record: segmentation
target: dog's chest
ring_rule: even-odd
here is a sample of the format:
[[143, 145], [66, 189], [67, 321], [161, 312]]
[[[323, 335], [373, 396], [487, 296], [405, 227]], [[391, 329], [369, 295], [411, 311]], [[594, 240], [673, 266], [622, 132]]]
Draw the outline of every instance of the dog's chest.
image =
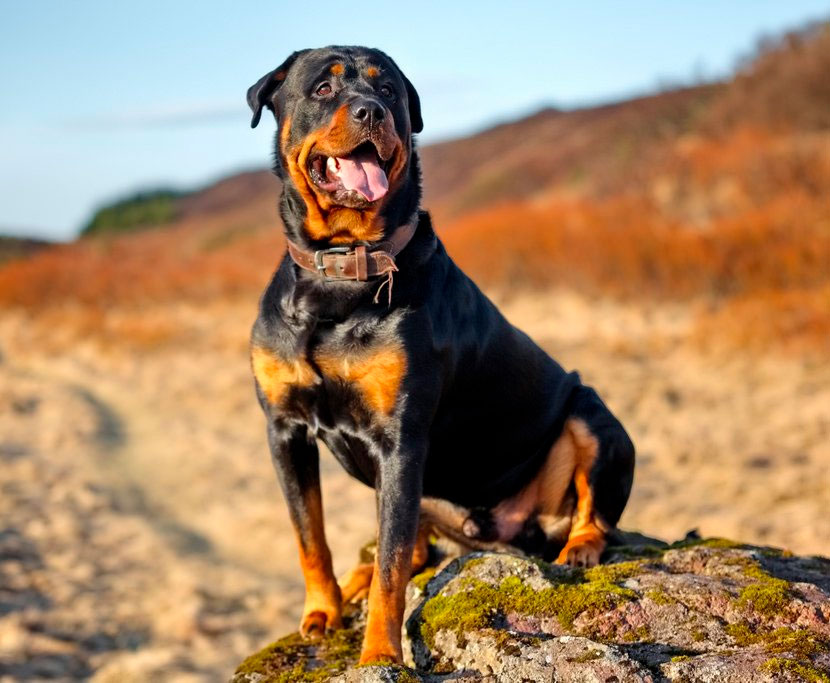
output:
[[348, 337], [349, 327], [317, 335], [302, 348], [286, 353], [255, 345], [252, 349], [252, 367], [262, 394], [275, 416], [301, 418], [313, 425], [334, 426], [345, 422], [357, 425], [387, 420], [393, 415], [400, 398], [402, 383], [407, 370], [407, 357], [402, 343], [396, 335], [382, 334], [364, 335], [360, 340]]

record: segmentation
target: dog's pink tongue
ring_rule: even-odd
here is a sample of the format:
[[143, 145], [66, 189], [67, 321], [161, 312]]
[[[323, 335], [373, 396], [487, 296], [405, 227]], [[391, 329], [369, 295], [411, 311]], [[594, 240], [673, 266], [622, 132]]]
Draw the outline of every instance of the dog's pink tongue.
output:
[[327, 164], [329, 172], [338, 178], [346, 189], [356, 191], [369, 201], [374, 201], [384, 196], [388, 190], [388, 180], [385, 173], [378, 163], [377, 155], [369, 148], [367, 151], [345, 157], [329, 157]]

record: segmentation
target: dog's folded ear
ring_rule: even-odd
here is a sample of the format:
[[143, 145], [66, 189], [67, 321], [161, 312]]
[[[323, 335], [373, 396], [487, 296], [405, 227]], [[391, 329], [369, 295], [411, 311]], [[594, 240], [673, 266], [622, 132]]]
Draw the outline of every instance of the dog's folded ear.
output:
[[413, 133], [420, 133], [423, 129], [423, 125], [419, 95], [410, 81], [403, 73], [401, 73], [406, 89], [409, 108], [411, 127]]
[[278, 67], [265, 75], [247, 90], [247, 101], [253, 113], [250, 127], [255, 128], [259, 123], [263, 107], [266, 107], [276, 114], [273, 101], [274, 95], [284, 82], [290, 68], [297, 58], [308, 50], [301, 50], [293, 53]]
[[408, 108], [412, 133], [420, 133], [423, 129], [420, 100], [419, 96], [413, 85], [393, 59], [380, 50], [376, 50], [379, 52], [395, 66], [404, 83], [407, 95]]

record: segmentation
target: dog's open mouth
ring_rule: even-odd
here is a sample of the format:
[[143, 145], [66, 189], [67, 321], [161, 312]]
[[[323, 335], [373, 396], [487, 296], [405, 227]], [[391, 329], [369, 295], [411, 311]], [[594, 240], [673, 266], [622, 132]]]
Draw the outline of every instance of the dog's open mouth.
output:
[[382, 160], [372, 142], [366, 141], [350, 152], [341, 156], [326, 156], [322, 154], [312, 154], [308, 165], [309, 175], [313, 183], [319, 188], [333, 196], [336, 201], [345, 200], [357, 200], [361, 202], [374, 202], [380, 199], [387, 193], [389, 185], [386, 170], [388, 163]]

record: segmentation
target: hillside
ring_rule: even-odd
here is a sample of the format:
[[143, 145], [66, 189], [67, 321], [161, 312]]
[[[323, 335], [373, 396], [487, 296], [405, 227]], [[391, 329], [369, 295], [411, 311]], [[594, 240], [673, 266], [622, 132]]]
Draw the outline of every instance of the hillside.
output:
[[[825, 266], [830, 260], [830, 123], [824, 113], [830, 110], [826, 65], [830, 59], [830, 24], [818, 24], [768, 44], [728, 82], [678, 90], [592, 108], [566, 112], [549, 110], [460, 139], [422, 149], [425, 201], [452, 255], [471, 275], [489, 288], [575, 287], [592, 295], [701, 301], [700, 336], [708, 339], [712, 331], [739, 344], [778, 344], [825, 349], [830, 326], [830, 291]], [[27, 259], [0, 267], [0, 305], [34, 310], [80, 304], [86, 311], [74, 321], [97, 320], [110, 306], [185, 300], [206, 301], [218, 296], [254, 295], [266, 282], [284, 247], [275, 208], [278, 182], [265, 170], [234, 175], [198, 192], [174, 200], [173, 221], [158, 229], [119, 236], [109, 235], [43, 250]]]
[[656, 162], [664, 145], [698, 126], [701, 113], [719, 90], [718, 86], [705, 86], [663, 93], [598, 107], [567, 112], [549, 109], [520, 120], [500, 125], [470, 137], [427, 147], [422, 152], [426, 204], [444, 218], [453, 218], [498, 202], [532, 199], [553, 188], [568, 194], [589, 194], [595, 197], [607, 196], [636, 182], [638, 174]]
[[22, 259], [51, 244], [44, 240], [13, 237], [0, 234], [0, 264], [10, 261]]

